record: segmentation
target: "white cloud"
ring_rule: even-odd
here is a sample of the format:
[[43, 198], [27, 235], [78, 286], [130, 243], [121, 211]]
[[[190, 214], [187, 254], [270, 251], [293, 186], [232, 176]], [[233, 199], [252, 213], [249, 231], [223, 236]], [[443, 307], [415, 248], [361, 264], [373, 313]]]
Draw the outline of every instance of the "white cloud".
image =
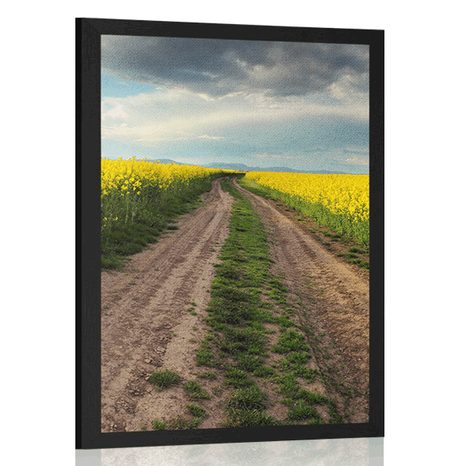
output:
[[225, 138], [222, 136], [214, 136], [206, 134], [203, 134], [197, 137], [198, 140], [222, 140]]
[[354, 99], [348, 98], [342, 101], [337, 101], [319, 96], [303, 96], [275, 97], [252, 93], [238, 92], [215, 98], [179, 87], [160, 89], [153, 92], [124, 97], [107, 97], [102, 100], [102, 139], [132, 142], [152, 146], [164, 141], [197, 140], [207, 143], [224, 139], [225, 129], [239, 125], [252, 126], [259, 123], [283, 121], [283, 125], [292, 125], [294, 120], [301, 118], [341, 118], [360, 121], [368, 121], [368, 99], [361, 99], [359, 95]]
[[349, 165], [364, 166], [366, 166], [368, 163], [368, 157], [354, 156], [353, 157], [349, 157], [345, 159], [345, 163]]
[[294, 160], [296, 157], [296, 155], [276, 153], [256, 153], [255, 156], [257, 159], [264, 160], [282, 160], [280, 161], [289, 160]]

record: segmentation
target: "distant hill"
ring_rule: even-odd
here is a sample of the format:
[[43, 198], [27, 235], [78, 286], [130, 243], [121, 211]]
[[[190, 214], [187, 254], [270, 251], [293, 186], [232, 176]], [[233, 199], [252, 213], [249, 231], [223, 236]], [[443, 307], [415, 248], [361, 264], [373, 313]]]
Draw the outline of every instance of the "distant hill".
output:
[[245, 171], [258, 171], [281, 172], [304, 173], [331, 174], [342, 174], [343, 172], [324, 170], [303, 170], [295, 169], [288, 167], [259, 167], [249, 166], [245, 164], [239, 163], [212, 162], [203, 166], [210, 168], [216, 168], [236, 170]]
[[[241, 163], [213, 162], [207, 164], [201, 165], [207, 168], [212, 168], [227, 169], [241, 171], [257, 171], [280, 172], [303, 173], [328, 174], [344, 174], [345, 172], [326, 170], [305, 170], [295, 169], [288, 167], [275, 166], [269, 167], [263, 167], [249, 166], [245, 164]], [[172, 159], [153, 159], [155, 160], [148, 160], [155, 163], [169, 164], [190, 165], [185, 163], [179, 162]]]
[[217, 162], [214, 162], [204, 165], [205, 167], [210, 168], [218, 168], [236, 170], [246, 171], [247, 170], [251, 170], [251, 168], [244, 164], [240, 163], [229, 163]]

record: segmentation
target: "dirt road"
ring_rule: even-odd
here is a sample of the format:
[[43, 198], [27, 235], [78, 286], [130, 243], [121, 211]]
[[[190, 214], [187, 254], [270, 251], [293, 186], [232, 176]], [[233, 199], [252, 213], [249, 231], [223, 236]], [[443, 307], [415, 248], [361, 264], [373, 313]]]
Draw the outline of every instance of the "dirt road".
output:
[[102, 301], [101, 325], [102, 333], [102, 414], [101, 419], [102, 431], [135, 431], [150, 429], [149, 420], [156, 418], [171, 417], [184, 404], [182, 388], [171, 390], [167, 393], [158, 391], [146, 382], [147, 377], [157, 367], [174, 370], [188, 380], [196, 369], [195, 352], [204, 332], [205, 309], [210, 297], [210, 288], [214, 272], [214, 264], [227, 234], [232, 202], [231, 196], [220, 189], [220, 182], [215, 180], [211, 191], [205, 195], [203, 205], [195, 211], [182, 217], [178, 223], [178, 229], [165, 234], [157, 243], [149, 246], [142, 252], [133, 256], [121, 272], [103, 272], [101, 277]]
[[[102, 432], [151, 430], [151, 419], [169, 419], [179, 414], [188, 401], [181, 385], [161, 392], [146, 381], [155, 368], [172, 369], [186, 380], [194, 379], [199, 369], [195, 360], [196, 351], [207, 332], [205, 321], [214, 271], [220, 250], [228, 234], [228, 227], [233, 199], [221, 189], [219, 181], [214, 181], [212, 190], [204, 198], [202, 206], [178, 220], [178, 229], [167, 233], [157, 242], [131, 258], [121, 272], [102, 272]], [[330, 252], [289, 214], [275, 204], [240, 187], [235, 181], [236, 188], [246, 196], [260, 216], [267, 230], [273, 264], [272, 273], [283, 278], [289, 292], [289, 303], [296, 311], [301, 329], [305, 333], [320, 371], [324, 375], [327, 391], [335, 401], [346, 422], [368, 422], [369, 309], [368, 274], [344, 262]], [[217, 427], [226, 402], [217, 396], [205, 405], [211, 415], [202, 427]]]
[[326, 249], [296, 222], [283, 212], [271, 201], [254, 194], [239, 186], [235, 181], [236, 188], [248, 198], [261, 217], [268, 233], [274, 266], [271, 272], [283, 277], [289, 290], [289, 301], [295, 308], [321, 371], [325, 374], [330, 389], [344, 413], [347, 422], [368, 422], [369, 360], [369, 290], [367, 274], [345, 263]]

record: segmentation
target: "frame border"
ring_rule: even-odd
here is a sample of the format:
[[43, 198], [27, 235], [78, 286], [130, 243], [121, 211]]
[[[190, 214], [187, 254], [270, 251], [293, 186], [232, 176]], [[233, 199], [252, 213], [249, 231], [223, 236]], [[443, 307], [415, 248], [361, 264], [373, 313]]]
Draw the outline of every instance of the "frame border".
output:
[[[288, 27], [100, 19], [76, 18], [76, 448], [106, 448], [190, 444], [269, 441], [307, 439], [369, 437], [380, 437], [384, 435], [384, 30], [372, 30]], [[370, 77], [369, 130], [370, 160], [369, 164], [371, 213], [370, 220], [370, 374], [369, 423], [354, 424], [202, 429], [175, 431], [159, 431], [102, 433], [100, 429], [101, 396], [100, 377], [100, 218], [101, 98], [101, 34], [274, 41], [363, 44], [370, 46], [369, 73]]]

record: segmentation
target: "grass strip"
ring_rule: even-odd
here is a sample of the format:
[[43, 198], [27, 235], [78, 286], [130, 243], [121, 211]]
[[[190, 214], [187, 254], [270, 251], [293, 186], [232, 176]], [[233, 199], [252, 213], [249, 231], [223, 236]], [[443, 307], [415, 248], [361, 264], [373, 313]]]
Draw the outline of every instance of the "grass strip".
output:
[[149, 382], [161, 389], [165, 389], [175, 385], [179, 384], [182, 378], [176, 373], [172, 371], [168, 370], [160, 370], [152, 373], [149, 377]]
[[[222, 372], [225, 385], [230, 393], [226, 408], [227, 426], [277, 425], [281, 422], [267, 413], [270, 403], [265, 391], [261, 388], [264, 378], [273, 382], [282, 397], [282, 403], [288, 407], [289, 413], [286, 423], [315, 423], [323, 422], [315, 406], [333, 406], [330, 400], [303, 388], [303, 381], [314, 381], [319, 374], [305, 366], [310, 361], [310, 350], [303, 335], [291, 320], [292, 310], [286, 303], [287, 290], [278, 277], [271, 276], [267, 236], [263, 224], [249, 201], [228, 182], [223, 182], [221, 187], [234, 197], [229, 233], [222, 249], [212, 286], [211, 299], [207, 311], [210, 331], [197, 352], [197, 362], [199, 366], [206, 366]], [[280, 332], [278, 343], [271, 348], [266, 323], [277, 326]], [[280, 356], [279, 363], [272, 367], [266, 365], [271, 350]], [[264, 294], [268, 296], [271, 303], [264, 300]], [[274, 306], [278, 312], [271, 312]]]

